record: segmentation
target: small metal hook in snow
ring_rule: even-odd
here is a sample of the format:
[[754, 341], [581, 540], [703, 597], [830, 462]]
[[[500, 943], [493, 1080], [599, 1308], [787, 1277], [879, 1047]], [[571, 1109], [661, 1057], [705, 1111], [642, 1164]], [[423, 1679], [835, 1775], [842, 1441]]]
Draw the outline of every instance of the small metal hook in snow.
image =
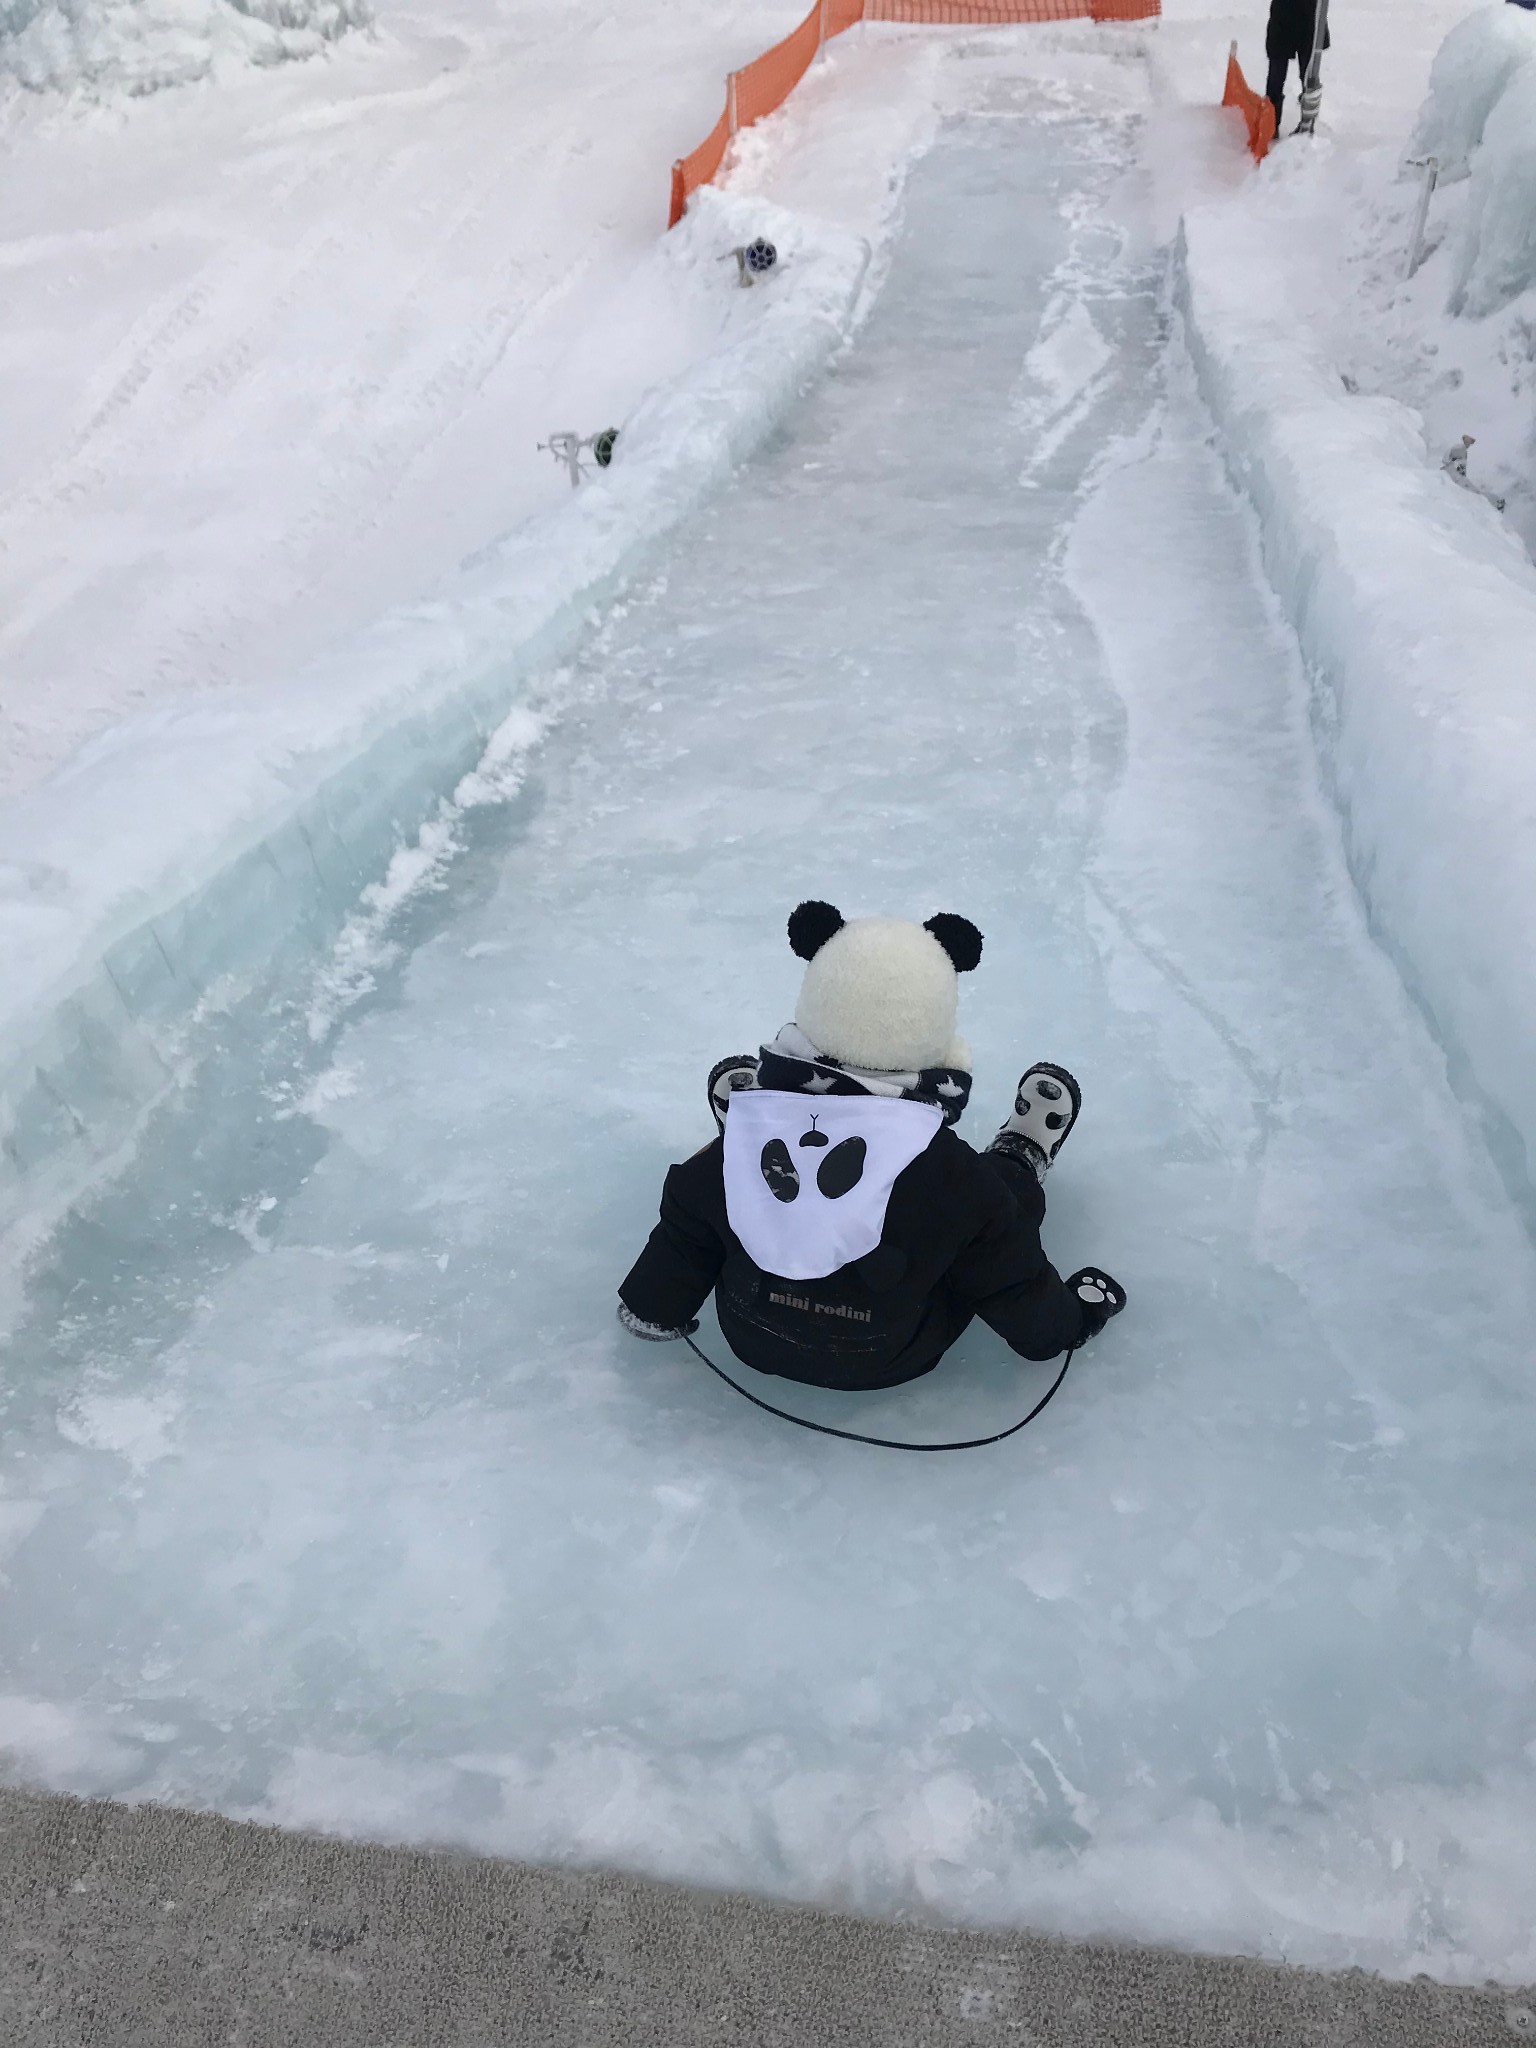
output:
[[609, 428], [584, 438], [572, 430], [552, 432], [548, 441], [536, 444], [541, 452], [546, 450], [567, 467], [572, 487], [578, 487], [588, 469], [581, 457], [589, 453], [596, 468], [605, 469], [611, 465], [619, 432], [618, 428]]
[[749, 243], [735, 248], [716, 260], [727, 261], [734, 257], [738, 267], [738, 280], [741, 287], [750, 288], [758, 278], [765, 276], [775, 268], [778, 262], [778, 253], [774, 244], [761, 236]]

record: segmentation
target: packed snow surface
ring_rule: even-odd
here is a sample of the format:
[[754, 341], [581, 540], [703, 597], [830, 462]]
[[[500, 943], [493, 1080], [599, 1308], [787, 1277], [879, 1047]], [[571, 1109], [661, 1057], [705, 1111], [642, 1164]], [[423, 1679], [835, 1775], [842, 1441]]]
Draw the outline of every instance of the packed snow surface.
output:
[[[723, 73], [791, 21], [799, 0], [560, 0], [386, 0], [375, 32], [345, 35], [314, 63], [229, 68], [180, 90], [94, 101], [0, 90], [0, 800], [34, 787], [92, 737], [141, 712], [236, 689], [281, 690], [315, 657], [401, 603], [451, 584], [465, 555], [561, 498], [565, 482], [535, 445], [560, 427], [589, 432], [621, 420], [714, 337], [706, 305], [669, 291], [660, 250], [671, 159], [717, 117]], [[82, 9], [82, 19], [150, 25], [159, 9], [202, 7], [243, 34], [256, 26], [219, 0], [154, 0], [154, 5]]]
[[[1526, 1904], [1536, 1879], [1530, 1517], [1532, 1250], [1432, 1042], [1367, 930], [1317, 778], [1305, 682], [1170, 323], [1142, 203], [1126, 69], [1061, 47], [1049, 87], [975, 54], [970, 107], [910, 177], [903, 241], [861, 340], [775, 445], [719, 497], [503, 733], [448, 869], [424, 840], [317, 985], [230, 1017], [228, 1058], [151, 1131], [134, 1170], [62, 1231], [10, 1355], [0, 1481], [7, 1578], [0, 1740], [33, 1780], [376, 1834], [627, 1866], [804, 1897], [1480, 1977], [1536, 1971]], [[1028, 1059], [1058, 1058], [1083, 1080], [1085, 1112], [1050, 1180], [1047, 1243], [1061, 1268], [1099, 1259], [1129, 1287], [1129, 1310], [1079, 1361], [1041, 1423], [1007, 1446], [946, 1460], [860, 1450], [769, 1422], [677, 1350], [629, 1343], [612, 1323], [613, 1288], [650, 1225], [665, 1163], [710, 1136], [704, 1074], [783, 1023], [798, 979], [782, 919], [808, 893], [860, 910], [964, 912], [988, 935], [961, 1021], [978, 1059], [972, 1140], [983, 1141]], [[980, 1333], [920, 1385], [860, 1400], [753, 1382], [826, 1420], [912, 1438], [1000, 1427], [1039, 1395], [1043, 1378]]]

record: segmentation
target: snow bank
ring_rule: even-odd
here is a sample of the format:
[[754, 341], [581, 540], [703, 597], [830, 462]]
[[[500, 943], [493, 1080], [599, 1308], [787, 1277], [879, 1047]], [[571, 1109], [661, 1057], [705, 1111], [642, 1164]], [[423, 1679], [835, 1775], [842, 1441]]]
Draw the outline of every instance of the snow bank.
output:
[[311, 56], [350, 29], [367, 25], [373, 17], [369, 0], [0, 0], [0, 74], [31, 90], [122, 91], [136, 96], [205, 78], [222, 62], [272, 64]]
[[697, 271], [748, 232], [770, 232], [784, 260], [772, 284], [741, 298], [738, 338], [647, 399], [626, 423], [612, 469], [471, 561], [448, 599], [398, 612], [281, 686], [197, 698], [111, 729], [36, 790], [0, 810], [0, 1206], [0, 1233], [66, 1198], [86, 1171], [124, 1141], [173, 1077], [193, 1023], [300, 945], [319, 953], [334, 941], [362, 891], [476, 760], [535, 670], [552, 662], [598, 604], [632, 574], [648, 547], [767, 433], [844, 336], [870, 254], [860, 237], [819, 225], [814, 230], [767, 204], [708, 192], [654, 259]]
[[1447, 34], [1431, 66], [1430, 87], [1406, 154], [1411, 160], [1436, 156], [1443, 182], [1467, 177], [1471, 156], [1482, 140], [1488, 118], [1516, 72], [1536, 55], [1536, 16], [1501, 0], [1468, 16]]
[[1486, 1107], [1494, 1145], [1512, 1178], [1536, 1179], [1536, 1067], [1529, 1050], [1536, 1009], [1536, 954], [1529, 937], [1536, 891], [1536, 569], [1487, 504], [1447, 480], [1429, 459], [1417, 415], [1390, 398], [1350, 396], [1332, 362], [1301, 325], [1272, 318], [1272, 293], [1253, 290], [1251, 206], [1238, 198], [1187, 215], [1177, 252], [1178, 287], [1200, 383], [1225, 439], [1228, 463], [1261, 515], [1267, 569], [1320, 680], [1320, 721], [1356, 876], [1374, 923], [1447, 1047], [1454, 1077]]

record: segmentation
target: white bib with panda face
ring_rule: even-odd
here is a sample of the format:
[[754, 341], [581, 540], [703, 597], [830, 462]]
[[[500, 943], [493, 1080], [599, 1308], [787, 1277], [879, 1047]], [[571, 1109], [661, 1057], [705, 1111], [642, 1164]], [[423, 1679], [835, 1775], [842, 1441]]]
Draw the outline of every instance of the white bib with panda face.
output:
[[881, 1241], [893, 1182], [930, 1144], [944, 1122], [938, 1106], [900, 1099], [747, 1089], [732, 1095], [724, 1129], [724, 1185], [729, 1225], [761, 1270], [786, 1279], [823, 1278], [875, 1249]]

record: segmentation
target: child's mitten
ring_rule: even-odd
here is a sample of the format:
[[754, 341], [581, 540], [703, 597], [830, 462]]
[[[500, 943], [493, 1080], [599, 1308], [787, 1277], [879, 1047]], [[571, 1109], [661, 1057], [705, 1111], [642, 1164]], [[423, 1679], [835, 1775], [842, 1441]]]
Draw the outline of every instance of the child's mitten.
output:
[[1098, 1334], [1109, 1320], [1123, 1309], [1126, 1303], [1126, 1293], [1113, 1278], [1100, 1269], [1084, 1268], [1070, 1276], [1066, 1284], [1080, 1304], [1084, 1323], [1083, 1342]]

